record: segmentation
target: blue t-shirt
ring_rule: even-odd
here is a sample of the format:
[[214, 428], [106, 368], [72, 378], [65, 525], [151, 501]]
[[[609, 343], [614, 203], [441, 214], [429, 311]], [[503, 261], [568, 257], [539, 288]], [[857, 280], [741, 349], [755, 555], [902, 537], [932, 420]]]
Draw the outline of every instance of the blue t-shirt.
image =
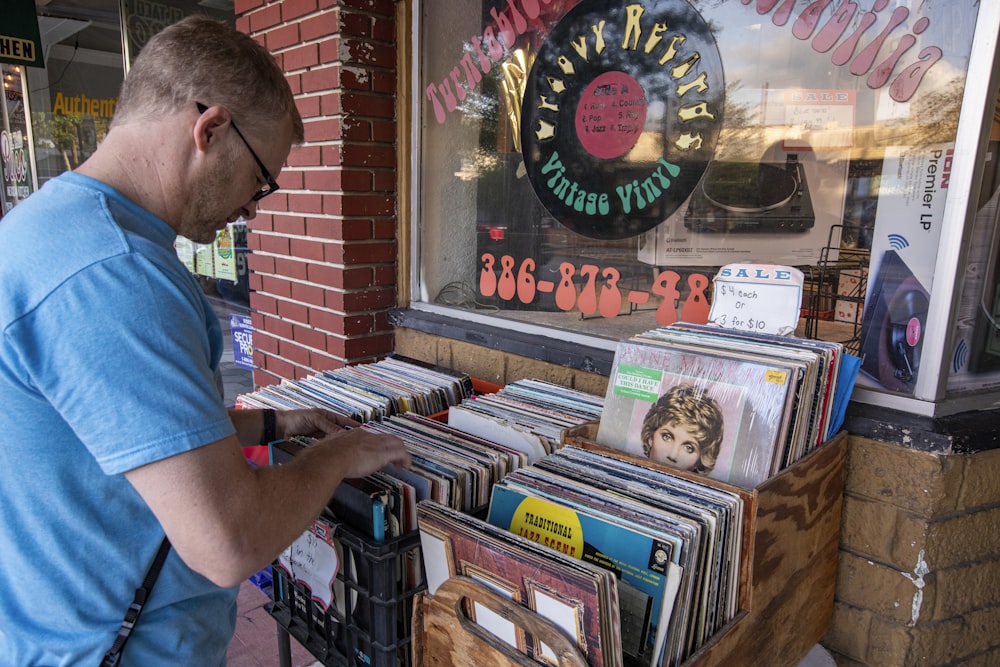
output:
[[[218, 440], [235, 433], [215, 380], [222, 351], [221, 327], [198, 284], [174, 254], [175, 230], [100, 182], [71, 172], [52, 180], [0, 220], [0, 564], [0, 657], [9, 665], [96, 665], [109, 646], [163, 536], [162, 527], [122, 473]], [[237, 588], [220, 588], [186, 566], [172, 549], [123, 657], [124, 665], [222, 665], [235, 625]]]

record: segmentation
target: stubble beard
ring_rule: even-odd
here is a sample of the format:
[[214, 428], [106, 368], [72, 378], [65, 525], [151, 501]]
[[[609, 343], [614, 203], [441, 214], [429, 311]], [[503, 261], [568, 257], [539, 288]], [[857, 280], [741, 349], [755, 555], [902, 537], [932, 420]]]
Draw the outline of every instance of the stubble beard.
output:
[[220, 200], [228, 199], [228, 192], [233, 186], [232, 176], [235, 150], [231, 150], [226, 159], [220, 161], [218, 169], [204, 179], [193, 195], [193, 202], [190, 215], [177, 233], [197, 243], [209, 244], [214, 241], [218, 232], [226, 226], [228, 217], [234, 212], [230, 210], [221, 210], [224, 205]]

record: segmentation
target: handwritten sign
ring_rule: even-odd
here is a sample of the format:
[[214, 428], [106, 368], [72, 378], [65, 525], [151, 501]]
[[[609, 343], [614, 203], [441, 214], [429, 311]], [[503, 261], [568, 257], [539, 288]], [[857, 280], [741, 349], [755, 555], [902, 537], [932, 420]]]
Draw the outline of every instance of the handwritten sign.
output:
[[[294, 580], [307, 586], [311, 591], [313, 600], [326, 609], [334, 599], [334, 588], [341, 561], [340, 546], [333, 537], [333, 527], [318, 519], [278, 557], [279, 564], [287, 570]], [[339, 595], [343, 595], [341, 585]]]
[[731, 264], [721, 268], [714, 280], [714, 294], [708, 321], [724, 328], [782, 335], [787, 335], [795, 331], [800, 315], [804, 277], [801, 271], [792, 267], [763, 264]]

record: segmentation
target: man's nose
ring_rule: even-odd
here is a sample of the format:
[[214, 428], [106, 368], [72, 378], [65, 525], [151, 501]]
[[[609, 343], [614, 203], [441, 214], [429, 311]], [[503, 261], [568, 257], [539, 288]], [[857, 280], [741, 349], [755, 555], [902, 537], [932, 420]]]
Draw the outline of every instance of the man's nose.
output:
[[249, 220], [253, 219], [256, 215], [259, 201], [252, 199], [243, 207], [242, 212], [242, 216], [245, 220]]

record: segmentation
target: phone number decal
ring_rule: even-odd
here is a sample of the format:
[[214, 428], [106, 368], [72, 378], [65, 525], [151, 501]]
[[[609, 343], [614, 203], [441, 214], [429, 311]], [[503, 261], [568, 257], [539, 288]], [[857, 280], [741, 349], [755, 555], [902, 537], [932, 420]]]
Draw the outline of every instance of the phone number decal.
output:
[[482, 267], [479, 280], [479, 293], [485, 297], [496, 297], [503, 301], [531, 304], [538, 294], [553, 294], [556, 307], [563, 311], [579, 310], [585, 316], [599, 315], [606, 318], [617, 317], [626, 301], [630, 306], [641, 306], [649, 303], [651, 296], [661, 297], [661, 301], [655, 312], [656, 321], [663, 326], [679, 321], [694, 323], [707, 323], [710, 309], [706, 292], [712, 282], [703, 274], [694, 273], [687, 276], [688, 295], [682, 302], [679, 287], [683, 276], [671, 270], [660, 271], [647, 291], [630, 289], [624, 290], [620, 287], [621, 273], [617, 268], [585, 264], [579, 267], [570, 262], [562, 262], [559, 266], [560, 280], [556, 281], [535, 279], [536, 261], [530, 258], [522, 259], [519, 264], [511, 255], [496, 256], [490, 253], [481, 255]]

